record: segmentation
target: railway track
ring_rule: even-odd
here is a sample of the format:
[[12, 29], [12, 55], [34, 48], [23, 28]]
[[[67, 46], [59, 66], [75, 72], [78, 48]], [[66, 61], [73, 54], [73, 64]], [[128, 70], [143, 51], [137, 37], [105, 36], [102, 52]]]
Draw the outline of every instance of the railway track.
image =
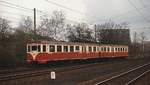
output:
[[95, 84], [96, 85], [132, 85], [132, 83], [136, 81], [138, 78], [143, 77], [141, 76], [150, 71], [150, 63], [148, 63], [137, 67], [133, 69], [131, 69], [118, 75], [112, 77], [108, 79], [107, 79]]
[[0, 76], [2, 76], [14, 74], [25, 72], [38, 70], [43, 69], [47, 69], [45, 68], [38, 68], [24, 67], [19, 67], [21, 68], [11, 69], [0, 70]]
[[[78, 70], [82, 68], [83, 70], [83, 68], [87, 68], [92, 66], [107, 64], [103, 63], [94, 63], [90, 64], [76, 65], [67, 67], [63, 68], [65, 67], [52, 68], [48, 69], [49, 68], [45, 69], [35, 69], [33, 70], [34, 69], [27, 70], [26, 68], [24, 72], [23, 69], [18, 71], [14, 73], [13, 74], [14, 71], [10, 73], [8, 72], [10, 71], [3, 72], [6, 73], [8, 74], [6, 75], [5, 73], [5, 76], [2, 72], [0, 73], [4, 75], [0, 75], [0, 81], [6, 81], [18, 79], [23, 78], [37, 76], [48, 74], [50, 74], [51, 71], [61, 72], [61, 74], [65, 73], [66, 72], [70, 72]], [[107, 62], [108, 65], [109, 64], [111, 64], [113, 62]]]
[[[141, 60], [136, 60], [138, 61], [132, 60], [128, 60], [126, 61], [108, 62], [87, 64], [73, 66], [57, 68], [52, 68], [44, 70], [31, 72], [27, 73], [17, 74], [12, 75], [8, 75], [2, 78], [0, 75], [0, 77], [2, 84], [0, 85], [6, 85], [10, 84], [13, 85], [14, 82], [14, 85], [31, 85], [31, 83], [36, 83], [32, 85], [48, 85], [50, 84], [57, 85], [92, 85], [94, 84], [89, 84], [85, 83], [85, 82], [101, 76], [102, 77], [107, 76], [105, 75], [110, 74], [114, 72], [118, 72], [121, 69], [123, 69], [123, 71], [127, 71], [127, 67], [131, 69], [131, 67], [134, 68], [140, 65], [140, 66], [149, 61]], [[50, 72], [55, 70], [57, 79], [54, 81], [50, 79]], [[117, 84], [114, 84], [114, 85], [118, 85]], [[118, 84], [119, 85], [121, 85], [122, 84]], [[18, 84], [15, 83], [17, 82]], [[112, 85], [111, 83], [110, 85]], [[38, 81], [38, 84], [37, 83]]]
[[[140, 79], [144, 78], [144, 76], [148, 75], [149, 72], [150, 74], [150, 70], [149, 70], [147, 71], [146, 71], [140, 75], [133, 79], [131, 81], [126, 84], [127, 85], [137, 85], [137, 84], [140, 80]], [[146, 82], [144, 81], [146, 80], [142, 81], [142, 83], [140, 81], [139, 85], [141, 85], [142, 84], [145, 85], [149, 85], [150, 83], [148, 84], [149, 80]], [[146, 83], [144, 84], [143, 83], [143, 82]]]

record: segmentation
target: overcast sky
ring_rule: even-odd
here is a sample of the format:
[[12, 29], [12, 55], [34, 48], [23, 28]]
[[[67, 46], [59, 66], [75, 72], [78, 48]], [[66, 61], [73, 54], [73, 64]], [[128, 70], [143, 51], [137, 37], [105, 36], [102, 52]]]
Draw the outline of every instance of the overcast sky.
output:
[[[110, 19], [118, 23], [123, 22], [128, 22], [130, 26], [131, 32], [132, 33], [135, 31], [139, 32], [143, 32], [144, 31], [148, 39], [150, 40], [150, 16], [149, 18], [150, 12], [150, 0], [49, 0], [49, 2], [46, 0], [0, 0], [0, 17], [2, 17], [6, 18], [12, 22], [11, 24], [14, 25], [19, 22], [20, 18], [20, 16], [29, 16], [33, 17], [33, 11], [31, 10], [27, 10], [19, 8], [19, 9], [14, 6], [15, 5], [16, 5], [31, 9], [36, 8], [37, 10], [41, 10], [43, 13], [37, 12], [37, 22], [41, 21], [40, 20], [39, 17], [42, 15], [44, 15], [44, 13], [50, 14], [55, 10], [60, 10], [64, 11], [66, 18], [69, 20], [77, 22], [85, 22], [91, 24], [99, 23], [100, 24], [105, 22], [109, 20]], [[69, 9], [69, 8], [73, 10], [71, 12]]]

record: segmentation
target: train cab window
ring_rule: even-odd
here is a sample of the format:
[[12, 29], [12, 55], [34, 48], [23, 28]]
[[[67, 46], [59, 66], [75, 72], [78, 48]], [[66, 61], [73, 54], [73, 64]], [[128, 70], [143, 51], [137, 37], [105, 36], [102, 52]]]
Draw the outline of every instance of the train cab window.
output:
[[76, 50], [79, 50], [79, 46], [76, 46]]
[[74, 46], [70, 46], [70, 52], [74, 52]]
[[89, 47], [89, 52], [92, 52], [92, 47]]
[[96, 47], [93, 47], [93, 52], [96, 52]]
[[30, 50], [30, 46], [29, 47], [28, 45], [27, 50], [29, 53], [31, 49]]
[[43, 45], [43, 52], [46, 52], [46, 45]]
[[68, 52], [68, 46], [64, 46], [64, 52]]
[[32, 46], [32, 51], [37, 51], [37, 45], [33, 45], [35, 46]]
[[38, 52], [41, 52], [41, 45], [38, 45]]
[[49, 48], [50, 53], [51, 52], [55, 52], [55, 46], [54, 45], [50, 45]]
[[62, 52], [62, 46], [58, 45], [57, 48], [57, 52]]

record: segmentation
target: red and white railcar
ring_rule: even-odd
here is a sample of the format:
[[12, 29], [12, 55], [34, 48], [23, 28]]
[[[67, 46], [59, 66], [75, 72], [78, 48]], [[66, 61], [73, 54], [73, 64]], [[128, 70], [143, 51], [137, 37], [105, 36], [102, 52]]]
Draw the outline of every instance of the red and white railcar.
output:
[[36, 42], [32, 42], [27, 44], [27, 62], [31, 62], [46, 63], [49, 61], [54, 61], [67, 60], [84, 59], [100, 58], [104, 58], [121, 57], [128, 57], [128, 46], [126, 45], [107, 45], [91, 43], [82, 43], [64, 42], [58, 42], [42, 41], [38, 41]]

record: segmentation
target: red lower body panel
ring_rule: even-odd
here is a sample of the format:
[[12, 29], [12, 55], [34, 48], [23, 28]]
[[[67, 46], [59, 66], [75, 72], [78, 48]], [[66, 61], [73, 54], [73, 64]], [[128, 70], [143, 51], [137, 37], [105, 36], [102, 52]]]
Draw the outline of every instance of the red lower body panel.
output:
[[128, 53], [126, 52], [87, 52], [89, 53], [85, 52], [84, 53], [82, 52], [83, 53], [77, 52], [69, 52], [67, 53], [68, 52], [64, 53], [59, 52], [61, 53], [38, 53], [36, 56], [35, 60], [33, 60], [32, 55], [28, 54], [27, 55], [27, 60], [28, 62], [33, 61], [37, 61], [39, 63], [46, 63], [48, 61], [53, 61], [64, 60], [68, 60], [81, 59], [85, 59], [98, 58], [102, 58], [117, 57], [127, 57], [128, 55]]

